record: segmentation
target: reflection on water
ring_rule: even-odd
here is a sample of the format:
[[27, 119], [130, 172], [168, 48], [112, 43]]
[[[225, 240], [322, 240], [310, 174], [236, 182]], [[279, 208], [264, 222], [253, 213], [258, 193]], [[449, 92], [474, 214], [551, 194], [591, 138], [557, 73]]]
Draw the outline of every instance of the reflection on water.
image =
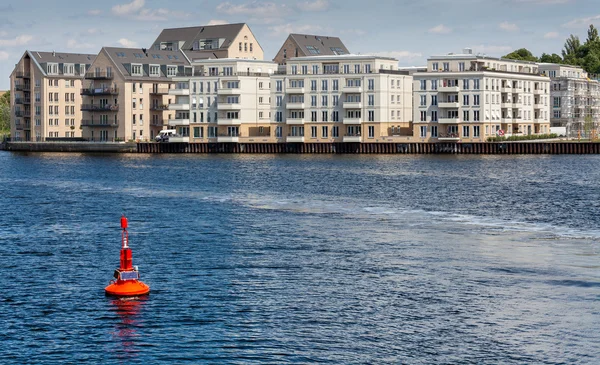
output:
[[111, 333], [113, 341], [120, 344], [116, 349], [118, 358], [122, 360], [129, 360], [134, 359], [139, 351], [135, 346], [140, 336], [140, 331], [143, 326], [140, 317], [140, 313], [143, 309], [147, 297], [133, 297], [131, 298], [115, 298], [109, 301], [109, 310], [118, 315], [120, 322], [117, 322]]

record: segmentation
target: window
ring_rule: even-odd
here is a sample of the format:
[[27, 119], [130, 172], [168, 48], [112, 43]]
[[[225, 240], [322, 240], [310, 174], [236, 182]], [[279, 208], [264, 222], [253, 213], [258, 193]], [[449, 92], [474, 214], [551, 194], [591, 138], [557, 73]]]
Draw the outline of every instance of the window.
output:
[[421, 126], [420, 129], [420, 136], [421, 138], [425, 138], [427, 135], [427, 126]]
[[142, 65], [136, 64], [132, 64], [131, 67], [131, 75], [136, 76], [141, 76], [143, 75], [142, 70]]
[[374, 90], [374, 79], [369, 79], [368, 82], [368, 90]]
[[339, 80], [335, 79], [336, 80], [332, 80], [332, 90], [334, 91], [338, 91], [339, 89]]
[[175, 66], [167, 66], [167, 76], [169, 77], [173, 77], [177, 75], [177, 67]]
[[276, 83], [276, 90], [277, 92], [281, 92], [283, 87], [283, 81], [281, 80], [277, 80]]
[[374, 138], [375, 131], [374, 126], [368, 126], [368, 138]]
[[328, 113], [327, 111], [323, 111], [322, 114], [322, 120], [323, 122], [327, 122], [328, 120]]
[[323, 107], [327, 107], [328, 105], [328, 99], [327, 95], [323, 95], [325, 96], [322, 96], [322, 105]]
[[476, 110], [474, 111], [473, 112], [473, 121], [477, 122], [480, 121], [480, 111]]
[[282, 134], [282, 130], [283, 130], [281, 126], [277, 126], [275, 130], [275, 134], [277, 138], [281, 138], [283, 133]]
[[464, 111], [463, 112], [463, 121], [468, 122], [469, 120], [469, 112], [470, 111], [466, 110]]
[[450, 69], [449, 64], [448, 62], [444, 62], [443, 65], [443, 71], [449, 71]]
[[335, 122], [339, 122], [339, 113], [338, 111], [334, 111], [333, 113], [332, 111], [332, 121]]
[[427, 112], [425, 111], [421, 111], [420, 114], [420, 121], [422, 122], [426, 122], [427, 120]]
[[433, 62], [435, 63], [432, 63], [432, 71], [438, 71], [439, 69], [439, 64], [437, 62]]
[[465, 70], [465, 64], [464, 62], [460, 62], [459, 65], [459, 70], [460, 72], [464, 72]]
[[424, 91], [425, 89], [426, 91], [426, 80], [420, 80], [420, 90]]
[[373, 122], [375, 118], [374, 117], [374, 112], [375, 111], [372, 110], [368, 111], [368, 121]]
[[432, 111], [431, 114], [431, 121], [433, 122], [437, 122], [438, 120], [438, 116], [437, 111]]
[[432, 80], [431, 83], [431, 89], [434, 90], [438, 90], [438, 80]]
[[327, 91], [328, 89], [328, 80], [322, 80], [322, 91]]
[[480, 126], [473, 126], [473, 137], [480, 137]]
[[427, 105], [426, 100], [427, 100], [426, 95], [420, 95], [420, 106], [425, 106]]
[[[463, 82], [463, 89], [465, 90], [469, 90], [469, 81], [468, 79], [464, 79]], [[464, 63], [463, 66], [464, 68]]]
[[436, 126], [431, 126], [431, 137], [436, 138], [438, 137], [438, 127]]
[[561, 101], [560, 97], [555, 97], [552, 99], [554, 100], [553, 105], [555, 108], [560, 108], [561, 106]]
[[469, 137], [469, 132], [470, 130], [469, 126], [463, 126], [463, 137]]
[[463, 95], [463, 105], [465, 106], [469, 106], [469, 95]]
[[334, 126], [333, 128], [332, 126], [332, 137], [334, 138], [338, 138], [339, 136], [339, 128], [338, 126]]
[[432, 106], [437, 106], [438, 104], [437, 99], [437, 95], [432, 95], [431, 100], [432, 100], [431, 103]]
[[374, 95], [370, 94], [369, 96], [368, 94], [368, 105], [370, 106], [374, 106]]
[[317, 138], [317, 128], [316, 126], [312, 126], [311, 129], [311, 138]]
[[321, 54], [320, 50], [317, 48], [313, 46], [309, 45], [307, 45], [306, 48], [308, 50], [309, 54], [318, 55], [316, 54]]
[[478, 90], [480, 89], [480, 80], [478, 79], [474, 79], [473, 82], [473, 89]]
[[473, 95], [473, 105], [475, 106], [479, 106], [480, 104], [480, 95]]
[[242, 49], [242, 42], [239, 42], [239, 50], [241, 53]]
[[333, 99], [332, 104], [334, 106], [338, 106], [339, 104], [339, 95], [335, 95], [331, 98]]
[[311, 120], [312, 122], [316, 122], [317, 120], [317, 113], [316, 111], [312, 111], [311, 114]]

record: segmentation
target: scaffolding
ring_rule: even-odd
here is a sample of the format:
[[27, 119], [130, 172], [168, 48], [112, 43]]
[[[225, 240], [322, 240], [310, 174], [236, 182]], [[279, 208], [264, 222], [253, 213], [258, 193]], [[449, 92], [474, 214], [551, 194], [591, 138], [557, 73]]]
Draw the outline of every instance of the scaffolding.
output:
[[552, 107], [551, 116], [551, 127], [566, 127], [567, 136], [571, 138], [589, 138], [593, 135], [597, 135], [598, 127], [600, 124], [600, 83], [596, 80], [585, 78], [579, 78], [558, 77], [552, 79], [551, 88], [551, 103]]

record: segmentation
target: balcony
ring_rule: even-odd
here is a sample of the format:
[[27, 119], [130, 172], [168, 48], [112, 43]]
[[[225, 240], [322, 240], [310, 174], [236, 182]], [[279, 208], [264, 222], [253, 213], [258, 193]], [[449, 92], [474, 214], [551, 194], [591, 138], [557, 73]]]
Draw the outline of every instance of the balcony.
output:
[[88, 120], [82, 120], [81, 122], [81, 126], [84, 127], [90, 127], [95, 128], [93, 127], [108, 128], [114, 128], [119, 126], [119, 125], [118, 121], [108, 121]]
[[190, 109], [190, 104], [188, 103], [184, 103], [186, 104], [172, 104], [168, 105], [168, 110], [181, 111], [189, 111]]
[[546, 123], [549, 122], [543, 119], [535, 118], [533, 122], [537, 124], [544, 123]]
[[15, 129], [18, 130], [22, 130], [24, 129], [24, 125], [19, 123], [20, 124], [15, 124]]
[[508, 87], [505, 86], [501, 87], [500, 91], [503, 93], [512, 93], [513, 91], [512, 87]]
[[232, 110], [241, 110], [241, 104], [237, 103], [218, 103], [217, 106], [217, 110], [221, 110], [225, 111]]
[[345, 93], [362, 93], [363, 91], [363, 90], [362, 86], [343, 86], [342, 88], [342, 92]]
[[286, 138], [286, 142], [291, 143], [304, 143], [305, 139], [305, 137], [303, 136], [289, 136]]
[[150, 95], [168, 95], [170, 89], [168, 88], [152, 88], [150, 91]]
[[505, 100], [501, 102], [501, 108], [512, 108], [512, 101], [509, 101]]
[[229, 135], [226, 135], [222, 136], [218, 136], [217, 138], [217, 142], [222, 143], [238, 143], [239, 141], [240, 136], [239, 135], [235, 135], [227, 136]]
[[90, 73], [86, 73], [84, 78], [86, 79], [95, 80], [112, 80], [114, 77], [113, 73], [101, 72], [88, 72]]
[[451, 133], [447, 134], [440, 134], [438, 137], [438, 141], [442, 141], [455, 142], [460, 141], [460, 138], [458, 134], [456, 133]]
[[534, 109], [541, 109], [546, 107], [544, 105], [539, 103], [535, 103], [534, 105]]
[[189, 88], [181, 89], [182, 88], [177, 89], [169, 89], [168, 91], [168, 95], [179, 96], [188, 96], [190, 95], [190, 91]]
[[18, 78], [30, 78], [30, 74], [29, 72], [25, 72], [19, 71], [20, 72], [16, 72], [15, 77]]
[[81, 95], [87, 96], [106, 95], [116, 95], [120, 94], [118, 88], [91, 88], [87, 89], [81, 89], [80, 94]]
[[14, 87], [16, 92], [17, 91], [30, 91], [31, 86], [29, 85], [31, 84], [17, 84]]
[[161, 128], [164, 124], [164, 120], [160, 119], [155, 119], [157, 120], [152, 120], [150, 123], [151, 126], [161, 126]]
[[230, 126], [239, 125], [241, 124], [241, 120], [239, 119], [227, 119], [223, 118], [217, 120], [217, 125]]
[[26, 113], [24, 111], [20, 110], [15, 110], [15, 117], [24, 117]]
[[305, 119], [303, 118], [287, 118], [286, 120], [286, 124], [289, 125], [304, 125], [305, 123]]
[[534, 95], [542, 95], [546, 93], [545, 90], [541, 89], [534, 89], [533, 92]]
[[439, 87], [438, 88], [438, 92], [446, 93], [449, 92], [459, 92], [459, 86], [441, 86]]
[[304, 94], [305, 92], [305, 88], [303, 87], [291, 87], [291, 86], [287, 88], [286, 91], [289, 94]]
[[460, 118], [439, 118], [438, 123], [441, 124], [458, 124], [460, 120], [458, 119]]
[[169, 110], [169, 106], [167, 105], [161, 105], [153, 104], [155, 105], [151, 105], [150, 110], [153, 111], [164, 111]]
[[512, 108], [521, 108], [523, 106], [522, 103], [523, 102], [517, 101], [513, 101], [512, 106]]
[[188, 119], [169, 119], [168, 121], [168, 125], [171, 126], [189, 126], [190, 124], [190, 120]]
[[439, 108], [451, 108], [455, 109], [460, 107], [460, 105], [458, 101], [454, 102], [455, 101], [448, 101], [446, 102], [439, 102], [438, 105]]
[[348, 125], [359, 125], [363, 123], [362, 118], [344, 118], [343, 120], [343, 124]]
[[217, 95], [225, 95], [223, 96], [230, 95], [240, 95], [241, 93], [240, 89], [238, 88], [219, 88], [217, 91]]
[[345, 101], [344, 103], [343, 101], [343, 108], [346, 109], [362, 109], [362, 102]]
[[119, 109], [119, 105], [103, 105], [87, 104], [83, 104], [80, 109], [81, 111], [96, 112], [117, 112]]
[[305, 103], [297, 102], [287, 102], [286, 105], [286, 109], [290, 110], [295, 109], [305, 109]]
[[362, 139], [360, 134], [357, 134], [353, 135], [347, 135], [343, 136], [343, 142], [350, 143], [360, 143]]

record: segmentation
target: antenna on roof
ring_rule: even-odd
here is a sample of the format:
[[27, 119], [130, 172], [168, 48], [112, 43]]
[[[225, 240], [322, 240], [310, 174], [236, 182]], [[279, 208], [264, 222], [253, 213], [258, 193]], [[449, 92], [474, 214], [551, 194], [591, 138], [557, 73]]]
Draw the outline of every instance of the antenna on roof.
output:
[[52, 54], [54, 58], [55, 56], [56, 58], [56, 52], [53, 50]]
[[146, 48], [142, 48], [143, 53], [148, 57], [147, 49]]

